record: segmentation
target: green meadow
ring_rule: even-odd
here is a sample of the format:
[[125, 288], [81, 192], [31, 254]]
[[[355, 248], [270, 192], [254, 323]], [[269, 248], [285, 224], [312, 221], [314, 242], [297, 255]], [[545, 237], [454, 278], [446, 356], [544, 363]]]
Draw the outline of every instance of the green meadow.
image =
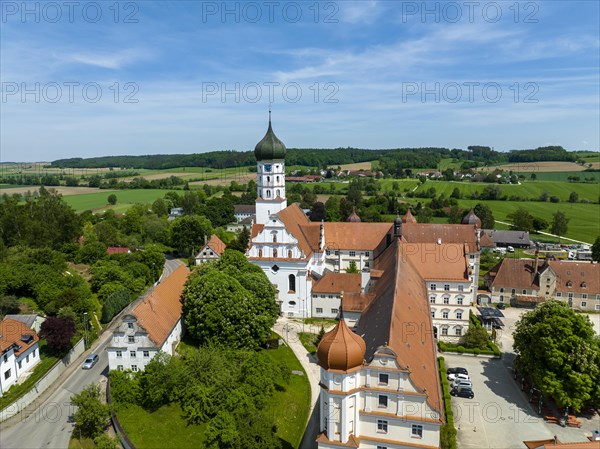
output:
[[[96, 211], [106, 209], [112, 209], [116, 212], [124, 212], [132, 205], [138, 203], [144, 204], [153, 202], [158, 198], [162, 198], [170, 190], [152, 189], [137, 189], [135, 190], [125, 190], [107, 191], [101, 190], [97, 193], [93, 193], [77, 195], [69, 195], [63, 196], [64, 201], [72, 207], [77, 212], [82, 212], [86, 210]], [[108, 204], [108, 196], [114, 193], [117, 197], [117, 201], [116, 205], [112, 206]]]

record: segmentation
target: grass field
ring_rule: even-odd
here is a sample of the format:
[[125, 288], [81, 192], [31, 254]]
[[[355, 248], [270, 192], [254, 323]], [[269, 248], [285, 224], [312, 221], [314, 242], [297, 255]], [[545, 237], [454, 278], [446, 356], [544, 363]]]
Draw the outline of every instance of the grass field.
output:
[[574, 162], [552, 161], [541, 161], [539, 162], [528, 162], [510, 163], [494, 166], [477, 168], [481, 171], [490, 171], [490, 169], [498, 169], [517, 172], [555, 172], [563, 171], [566, 172], [579, 172], [585, 170], [587, 166], [580, 165]]
[[[154, 447], [180, 449], [194, 449], [203, 446], [205, 425], [188, 425], [182, 417], [180, 405], [172, 404], [161, 408], [154, 412], [149, 412], [138, 406], [128, 406], [118, 411], [118, 416], [121, 424], [136, 447], [141, 448], [149, 448]], [[302, 439], [310, 408], [310, 387], [306, 376], [292, 375], [289, 384], [285, 386], [285, 391], [276, 391], [273, 398], [273, 402], [268, 413], [274, 417], [277, 428], [277, 436], [283, 440], [284, 449], [298, 448]], [[274, 350], [267, 350], [267, 354], [274, 359], [287, 365], [289, 369], [303, 371], [302, 367], [291, 350], [286, 345]], [[189, 347], [184, 347], [184, 351], [194, 350]]]
[[372, 162], [368, 161], [370, 162], [365, 162], [346, 164], [340, 165], [342, 171], [343, 170], [371, 170], [372, 168]]
[[[568, 178], [572, 176], [578, 176], [582, 181], [586, 178], [593, 178], [596, 182], [600, 182], [600, 172], [579, 172], [575, 173], [571, 172], [535, 172], [536, 177], [537, 181], [557, 181], [568, 182], [569, 180]], [[519, 172], [523, 175], [529, 180], [533, 172]]]
[[154, 189], [138, 189], [134, 190], [128, 190], [112, 191], [117, 197], [117, 203], [114, 207], [109, 205], [107, 199], [111, 192], [107, 190], [101, 190], [96, 193], [92, 193], [79, 195], [65, 196], [64, 198], [65, 202], [75, 209], [76, 212], [82, 212], [86, 210], [96, 211], [102, 209], [112, 209], [118, 212], [124, 212], [132, 205], [138, 203], [151, 203], [158, 198], [164, 197], [168, 190]]
[[[538, 198], [542, 193], [546, 192], [551, 196], [557, 196], [562, 201], [567, 201], [571, 192], [576, 192], [579, 196], [579, 200], [586, 199], [591, 202], [597, 202], [600, 195], [600, 184], [573, 183], [552, 181], [524, 181], [518, 185], [498, 185], [505, 196], [517, 195], [526, 198]], [[489, 184], [485, 183], [463, 182], [437, 181], [428, 181], [415, 190], [418, 192], [427, 190], [432, 187], [436, 189], [437, 195], [444, 193], [448, 198], [454, 189], [458, 187], [465, 197], [474, 192], [481, 193]]]

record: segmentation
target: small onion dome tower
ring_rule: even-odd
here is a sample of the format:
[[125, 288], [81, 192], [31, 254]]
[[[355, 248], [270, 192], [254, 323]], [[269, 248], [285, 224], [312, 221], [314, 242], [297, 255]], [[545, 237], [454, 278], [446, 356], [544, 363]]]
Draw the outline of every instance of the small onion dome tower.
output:
[[472, 208], [466, 216], [462, 219], [462, 224], [473, 225], [477, 228], [481, 228], [481, 221], [479, 217], [475, 214], [473, 209]]
[[325, 334], [319, 344], [317, 351], [318, 364], [326, 370], [332, 370], [346, 372], [361, 366], [364, 360], [366, 352], [366, 345], [363, 339], [358, 335], [353, 333], [347, 325], [343, 317], [342, 306], [340, 303], [340, 317], [338, 322], [333, 330]]
[[286, 148], [284, 144], [275, 134], [272, 128], [271, 119], [271, 111], [269, 111], [269, 123], [267, 132], [263, 138], [255, 147], [254, 153], [257, 161], [270, 160], [281, 160], [285, 159]]
[[400, 237], [402, 233], [402, 225], [403, 221], [401, 217], [398, 215], [394, 220], [394, 236], [396, 237]]
[[417, 223], [417, 221], [416, 219], [413, 215], [410, 209], [410, 207], [402, 218], [402, 223]]
[[349, 217], [347, 218], [347, 222], [353, 222], [357, 223], [362, 221], [361, 220], [360, 218], [356, 213], [355, 209], [353, 206], [353, 210]]

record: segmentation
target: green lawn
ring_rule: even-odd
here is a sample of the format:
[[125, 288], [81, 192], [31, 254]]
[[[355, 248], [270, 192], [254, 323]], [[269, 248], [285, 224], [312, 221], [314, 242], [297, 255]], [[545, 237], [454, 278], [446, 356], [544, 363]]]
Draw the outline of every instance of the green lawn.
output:
[[[600, 182], [600, 172], [587, 172], [583, 171], [581, 172], [535, 172], [537, 181], [556, 181], [569, 182], [568, 178], [572, 176], [578, 176], [582, 182], [586, 178], [594, 178], [596, 182]], [[532, 172], [522, 172], [518, 173], [525, 176], [527, 180], [529, 180]]]
[[[119, 410], [118, 417], [129, 438], [139, 449], [160, 447], [165, 448], [189, 449], [201, 447], [204, 440], [204, 425], [188, 425], [182, 417], [181, 408], [177, 403], [162, 407], [154, 412], [149, 412], [138, 406], [130, 405]], [[289, 384], [285, 385], [285, 390], [275, 392], [269, 413], [274, 417], [277, 428], [277, 435], [283, 440], [284, 448], [288, 449], [297, 448], [300, 444], [308, 418], [310, 407], [310, 386], [306, 375], [300, 376], [292, 373]], [[275, 350], [267, 350], [267, 354], [275, 360], [285, 363], [292, 370], [305, 372], [290, 348], [283, 346]], [[190, 342], [180, 344], [178, 352], [183, 353], [195, 350]]]
[[307, 351], [312, 354], [316, 353], [317, 348], [314, 343], [315, 339], [317, 335], [312, 333], [306, 332], [299, 332], [298, 334], [301, 342]]
[[100, 191], [96, 193], [77, 195], [72, 195], [62, 196], [65, 202], [75, 209], [76, 212], [82, 212], [86, 210], [95, 210], [103, 208], [109, 208], [107, 199], [109, 195], [114, 193], [117, 197], [117, 204], [113, 207], [109, 207], [118, 212], [124, 212], [132, 205], [138, 203], [151, 203], [158, 198], [162, 198], [170, 190], [154, 189], [137, 189], [135, 190], [122, 190], [110, 192], [104, 191]]

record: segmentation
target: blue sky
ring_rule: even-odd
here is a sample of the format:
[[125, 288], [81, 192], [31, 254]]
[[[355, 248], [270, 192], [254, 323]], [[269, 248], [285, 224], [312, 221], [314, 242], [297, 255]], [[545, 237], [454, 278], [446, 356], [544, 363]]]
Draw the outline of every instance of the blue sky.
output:
[[184, 1], [100, 2], [77, 2], [71, 7], [61, 2], [2, 2], [0, 41], [0, 73], [2, 84], [0, 124], [0, 161], [48, 161], [60, 158], [131, 154], [186, 153], [228, 149], [249, 150], [264, 136], [271, 92], [274, 129], [288, 147], [303, 148], [359, 147], [376, 148], [488, 145], [500, 151], [557, 144], [571, 150], [598, 150], [600, 146], [600, 3], [595, 1], [493, 2], [407, 2], [380, 1], [304, 2], [200, 2]]

